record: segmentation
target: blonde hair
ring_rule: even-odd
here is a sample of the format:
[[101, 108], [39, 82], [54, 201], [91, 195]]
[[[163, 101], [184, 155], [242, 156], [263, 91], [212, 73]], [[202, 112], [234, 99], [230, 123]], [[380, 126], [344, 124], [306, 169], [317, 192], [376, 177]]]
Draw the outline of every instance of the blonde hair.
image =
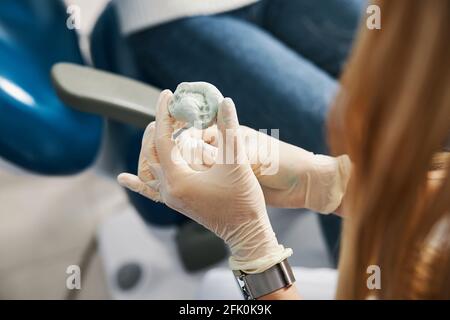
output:
[[[380, 7], [382, 16], [382, 30], [367, 30], [364, 21], [347, 67], [341, 79], [341, 91], [329, 116], [329, 139], [332, 151], [336, 154], [348, 153], [354, 165], [344, 205], [345, 214], [340, 264], [340, 274], [337, 297], [341, 299], [364, 299], [370, 297], [381, 299], [450, 298], [450, 154], [441, 151], [450, 134], [450, 0], [379, 0], [373, 2]], [[370, 290], [367, 285], [367, 268], [371, 265], [378, 265], [381, 271], [381, 290]]]

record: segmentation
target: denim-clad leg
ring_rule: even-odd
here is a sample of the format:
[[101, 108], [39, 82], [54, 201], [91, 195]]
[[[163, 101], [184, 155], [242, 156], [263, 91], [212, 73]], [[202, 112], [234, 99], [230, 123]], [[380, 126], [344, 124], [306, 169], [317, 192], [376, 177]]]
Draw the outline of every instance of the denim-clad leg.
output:
[[271, 32], [274, 36], [307, 59], [313, 62], [322, 69], [334, 76], [338, 76], [349, 53], [361, 18], [367, 5], [367, 0], [321, 0], [317, 1], [305, 0], [265, 0], [264, 17], [261, 23], [262, 27]]
[[[349, 53], [362, 15], [367, 4], [367, 0], [322, 0], [318, 1], [304, 0], [264, 0], [263, 18], [259, 18], [258, 23], [276, 37], [303, 57], [308, 59], [332, 76], [337, 77], [340, 73]], [[326, 242], [336, 264], [339, 251], [339, 242], [341, 221], [338, 217], [331, 215], [325, 216], [320, 214], [319, 219]]]
[[129, 39], [140, 68], [149, 82], [162, 88], [175, 89], [176, 85], [183, 81], [207, 81], [215, 84], [224, 95], [231, 97], [235, 101], [241, 123], [257, 129], [263, 128], [268, 129], [276, 128], [280, 130], [280, 139], [299, 146], [314, 152], [325, 152], [324, 121], [329, 104], [336, 90], [336, 81], [325, 72], [262, 29], [255, 25], [232, 15], [218, 15], [182, 19], [134, 34]]

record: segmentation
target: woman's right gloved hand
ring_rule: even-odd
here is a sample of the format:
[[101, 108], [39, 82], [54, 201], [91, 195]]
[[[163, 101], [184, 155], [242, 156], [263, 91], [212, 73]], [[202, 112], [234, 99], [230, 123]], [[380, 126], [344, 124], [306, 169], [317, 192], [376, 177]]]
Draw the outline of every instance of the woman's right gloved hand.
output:
[[[347, 155], [336, 157], [314, 154], [303, 149], [281, 141], [266, 134], [241, 125], [241, 131], [245, 140], [245, 149], [254, 173], [262, 187], [267, 204], [275, 207], [290, 208], [305, 208], [326, 214], [334, 212], [341, 204], [351, 172], [351, 162]], [[201, 132], [191, 128], [181, 136], [179, 143], [184, 154], [194, 154], [196, 160], [201, 155], [205, 161], [196, 161], [205, 166], [211, 165], [215, 150], [211, 147], [217, 147], [217, 127], [213, 126]]]
[[173, 94], [169, 91], [162, 91], [158, 105], [155, 124], [150, 124], [144, 134], [139, 163], [138, 176], [128, 173], [123, 173], [117, 176], [120, 184], [155, 201], [159, 201], [191, 218], [215, 233], [227, 243], [231, 251], [230, 266], [233, 270], [239, 270], [249, 273], [259, 273], [284, 260], [292, 254], [292, 250], [285, 248], [279, 244], [268, 218], [264, 197], [260, 185], [253, 173], [245, 152], [235, 107], [231, 99], [224, 99], [219, 108], [217, 120], [222, 143], [219, 144], [215, 163], [204, 170], [194, 170], [180, 153], [180, 145], [173, 141], [175, 119], [169, 114], [168, 104]]

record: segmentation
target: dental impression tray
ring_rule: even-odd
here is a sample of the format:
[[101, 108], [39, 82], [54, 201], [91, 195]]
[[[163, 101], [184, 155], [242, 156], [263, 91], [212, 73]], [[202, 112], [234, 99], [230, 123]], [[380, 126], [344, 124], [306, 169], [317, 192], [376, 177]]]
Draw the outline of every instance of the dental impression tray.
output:
[[[52, 66], [51, 77], [57, 94], [64, 103], [77, 110], [97, 114], [115, 120], [143, 128], [155, 119], [155, 108], [160, 94], [160, 90], [138, 81], [118, 75], [88, 67], [70, 63], [59, 63]], [[186, 124], [186, 127], [195, 127], [203, 130], [215, 123], [219, 105], [224, 98], [218, 89], [213, 85], [206, 82], [182, 82], [177, 88], [169, 105], [169, 111], [174, 118]]]

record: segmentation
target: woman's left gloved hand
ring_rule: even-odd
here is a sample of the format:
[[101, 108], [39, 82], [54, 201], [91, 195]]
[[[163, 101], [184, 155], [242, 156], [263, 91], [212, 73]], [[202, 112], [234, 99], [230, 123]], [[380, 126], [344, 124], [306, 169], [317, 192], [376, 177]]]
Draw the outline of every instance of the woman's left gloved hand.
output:
[[[335, 211], [341, 204], [351, 172], [351, 162], [347, 155], [335, 157], [311, 153], [301, 148], [281, 141], [264, 133], [244, 126], [240, 126], [241, 134], [244, 140], [246, 153], [253, 171], [261, 186], [267, 204], [275, 207], [292, 208], [305, 208], [327, 214]], [[185, 160], [196, 170], [204, 170], [213, 164], [217, 151], [217, 126], [212, 126], [205, 130], [200, 130], [193, 128], [184, 131], [177, 139], [177, 143]]]
[[248, 162], [241, 135], [235, 107], [231, 99], [227, 98], [219, 107], [217, 126], [222, 139], [218, 147], [218, 154], [213, 165], [203, 170], [195, 170], [184, 160], [176, 143], [172, 138], [174, 125], [174, 120], [170, 115], [167, 108], [173, 94], [167, 90], [162, 92], [157, 106], [156, 125], [150, 124], [144, 135], [139, 164], [138, 176], [125, 173], [119, 175], [118, 180], [120, 184], [153, 200], [161, 202], [193, 219], [218, 235], [229, 245], [231, 253], [230, 267], [235, 270], [241, 270], [248, 273], [256, 273], [264, 271], [293, 254], [291, 249], [286, 249], [278, 243], [267, 214], [263, 192]]

